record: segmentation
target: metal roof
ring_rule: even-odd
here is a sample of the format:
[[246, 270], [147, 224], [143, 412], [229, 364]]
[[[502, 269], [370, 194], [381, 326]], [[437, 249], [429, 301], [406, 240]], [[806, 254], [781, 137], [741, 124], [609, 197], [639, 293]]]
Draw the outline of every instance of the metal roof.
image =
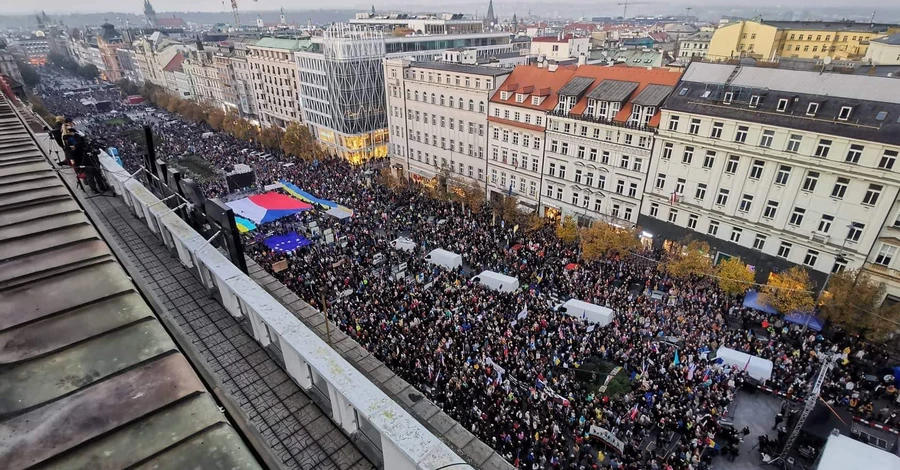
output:
[[575, 77], [558, 90], [558, 94], [561, 96], [580, 96], [596, 79], [589, 77]]
[[101, 461], [104, 468], [124, 468], [139, 465], [156, 465], [162, 468], [260, 468], [258, 462], [218, 408], [205, 387], [50, 164], [12, 107], [0, 94], [0, 468], [13, 470], [40, 465], [44, 468], [93, 468]]
[[484, 66], [437, 62], [416, 62], [409, 63], [412, 68], [420, 68], [444, 71], [458, 73], [496, 77], [510, 74], [512, 70], [500, 68]]
[[638, 82], [605, 79], [596, 87], [587, 94], [588, 98], [600, 101], [619, 102], [624, 102], [639, 86]]
[[631, 102], [636, 105], [657, 107], [661, 105], [668, 95], [674, 90], [673, 86], [654, 84], [648, 84]]
[[724, 84], [735, 69], [736, 65], [706, 63], [702, 62], [692, 62], [682, 77], [683, 82], [705, 83], [712, 84]]

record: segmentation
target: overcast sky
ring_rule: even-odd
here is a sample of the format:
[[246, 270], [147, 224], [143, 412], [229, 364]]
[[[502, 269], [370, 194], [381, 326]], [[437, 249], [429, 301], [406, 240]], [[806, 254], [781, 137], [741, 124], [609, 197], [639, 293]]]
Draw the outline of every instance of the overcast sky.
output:
[[[435, 5], [429, 9], [436, 11], [455, 11], [453, 5], [470, 5], [480, 2], [471, 0], [414, 0], [410, 1], [398, 0], [367, 1], [351, 0], [329, 0], [327, 4], [312, 2], [305, 0], [261, 0], [257, 2], [246, 0], [238, 0], [240, 10], [276, 10], [282, 6], [287, 10], [304, 10], [312, 7], [325, 8], [346, 8], [368, 10], [373, 2], [377, 9], [403, 11], [403, 5]], [[143, 0], [42, 0], [36, 1], [0, 0], [0, 14], [26, 14], [37, 13], [42, 9], [49, 14], [70, 13], [74, 12], [89, 13], [113, 11], [131, 13], [141, 13], [143, 9]], [[150, 0], [157, 12], [174, 11], [230, 11], [230, 0]], [[659, 0], [646, 2], [636, 2], [643, 14], [652, 9], [651, 4], [658, 4], [663, 9], [668, 10], [674, 7], [695, 7], [710, 6], [736, 6], [747, 7], [731, 0], [684, 0], [666, 1]], [[781, 5], [785, 8], [799, 9], [821, 7], [848, 6], [846, 0], [757, 0], [752, 5], [773, 7]], [[617, 3], [621, 0], [563, 0], [559, 3], [570, 5], [585, 5], [586, 10], [600, 10]], [[852, 5], [867, 9], [866, 5], [885, 8], [886, 4], [879, 0], [858, 0]], [[511, 0], [497, 0], [494, 4], [519, 3]], [[485, 11], [488, 0], [483, 0]]]

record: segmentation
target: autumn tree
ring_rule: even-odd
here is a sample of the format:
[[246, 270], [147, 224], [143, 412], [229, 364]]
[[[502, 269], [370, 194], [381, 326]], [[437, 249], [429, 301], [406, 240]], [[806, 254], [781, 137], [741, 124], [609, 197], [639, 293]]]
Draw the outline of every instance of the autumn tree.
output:
[[285, 133], [281, 128], [275, 125], [270, 125], [261, 129], [259, 135], [259, 142], [265, 147], [271, 149], [275, 149], [280, 147], [280, 143]]
[[514, 225], [518, 223], [521, 213], [518, 209], [518, 200], [513, 196], [503, 196], [498, 200], [494, 201], [492, 205], [495, 214], [506, 223]]
[[574, 217], [570, 215], [565, 215], [556, 228], [556, 236], [562, 241], [567, 244], [574, 243], [578, 238], [578, 226]]
[[169, 96], [166, 102], [165, 109], [170, 112], [174, 113], [177, 112], [181, 104], [182, 100], [176, 97]]
[[637, 230], [621, 228], [602, 221], [596, 221], [589, 227], [582, 229], [580, 235], [580, 244], [583, 258], [587, 261], [592, 261], [615, 255], [624, 255], [640, 247]]
[[525, 221], [526, 231], [533, 232], [542, 229], [547, 223], [547, 219], [541, 216], [536, 213], [530, 213]]
[[719, 288], [725, 292], [734, 295], [743, 294], [753, 282], [755, 277], [754, 274], [740, 258], [735, 257], [726, 259], [718, 264], [716, 270], [716, 274]]
[[811, 291], [811, 285], [808, 272], [799, 266], [795, 266], [783, 272], [771, 274], [767, 285], [762, 287], [761, 301], [782, 313], [788, 314], [794, 312], [811, 312], [816, 304]]
[[862, 335], [868, 339], [877, 341], [896, 331], [900, 322], [900, 306], [891, 306], [885, 307], [879, 305], [884, 297], [886, 289], [885, 285], [875, 281], [866, 273], [859, 270], [847, 270], [832, 275], [826, 287], [827, 291], [822, 298], [821, 311], [824, 318], [848, 331]]
[[380, 170], [378, 178], [378, 182], [394, 192], [400, 192], [406, 184], [406, 180], [398, 177], [395, 174], [391, 167], [385, 167]]
[[480, 212], [484, 206], [486, 198], [485, 193], [481, 186], [476, 183], [472, 182], [462, 187], [463, 193], [464, 193], [462, 199], [463, 204], [470, 209], [471, 212], [476, 214]]
[[703, 241], [692, 240], [669, 252], [666, 260], [663, 266], [667, 273], [675, 277], [683, 278], [693, 274], [701, 275], [711, 273], [713, 269], [709, 245]]
[[223, 126], [225, 119], [226, 115], [222, 110], [218, 109], [210, 109], [207, 114], [206, 119], [207, 124], [213, 129], [217, 131], [223, 130]]

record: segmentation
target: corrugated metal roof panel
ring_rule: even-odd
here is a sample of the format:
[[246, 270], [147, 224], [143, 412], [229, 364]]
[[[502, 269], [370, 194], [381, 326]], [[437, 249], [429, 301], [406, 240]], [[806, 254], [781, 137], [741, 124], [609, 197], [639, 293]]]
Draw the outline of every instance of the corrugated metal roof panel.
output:
[[636, 105], [659, 107], [663, 102], [674, 89], [674, 87], [665, 85], [653, 84], [648, 84], [631, 102]]
[[785, 92], [811, 94], [857, 100], [862, 100], [900, 104], [900, 80], [886, 77], [877, 77], [832, 73], [824, 73], [756, 67], [743, 67], [737, 74], [730, 84], [735, 87], [760, 88]]
[[558, 94], [562, 96], [579, 96], [595, 81], [594, 78], [588, 77], [574, 77], [567, 83], [563, 87], [559, 89]]
[[641, 85], [637, 82], [605, 79], [596, 87], [587, 94], [588, 98], [600, 101], [619, 102], [623, 102]]

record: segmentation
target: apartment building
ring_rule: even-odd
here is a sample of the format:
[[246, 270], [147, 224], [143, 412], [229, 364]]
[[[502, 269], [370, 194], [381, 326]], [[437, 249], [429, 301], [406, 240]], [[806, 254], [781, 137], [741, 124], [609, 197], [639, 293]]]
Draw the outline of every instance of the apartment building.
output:
[[695, 58], [705, 58], [708, 52], [713, 33], [705, 31], [701, 31], [689, 35], [678, 40], [676, 56], [678, 60], [682, 60], [686, 61]]
[[512, 71], [490, 67], [434, 62], [414, 62], [404, 59], [387, 59], [384, 63], [387, 91], [388, 128], [390, 132], [390, 161], [398, 176], [427, 184], [441, 174], [484, 187], [486, 181], [487, 115], [488, 103], [493, 93]]
[[231, 68], [234, 74], [235, 86], [241, 115], [254, 121], [258, 118], [259, 108], [253, 83], [253, 75], [247, 59], [247, 51], [248, 41], [236, 40], [232, 44], [233, 52], [229, 57], [232, 63]]
[[814, 59], [825, 58], [858, 60], [865, 56], [870, 42], [874, 38], [900, 30], [900, 26], [891, 24], [863, 23], [844, 21], [835, 22], [813, 21], [759, 21], [745, 20], [717, 28], [711, 39], [707, 56], [713, 60], [725, 60], [738, 57], [754, 57], [766, 60], [772, 60], [779, 57]]
[[571, 79], [557, 91], [557, 103], [547, 118], [547, 126], [541, 203], [546, 215], [558, 211], [563, 215], [575, 216], [581, 226], [589, 226], [593, 220], [602, 220], [622, 226], [632, 226], [637, 222], [651, 156], [651, 151], [662, 105], [679, 80], [680, 73], [658, 68], [613, 67], [582, 65], [575, 70]]
[[[488, 151], [487, 195], [492, 200], [497, 200], [507, 195], [515, 196], [518, 200], [522, 210], [526, 212], [537, 212], [541, 201], [541, 190], [546, 140], [546, 123], [550, 112], [557, 106], [558, 92], [574, 75], [576, 66], [561, 67], [543, 62], [536, 65], [516, 67], [491, 99], [488, 110]], [[545, 215], [553, 215], [556, 209], [551, 209]]]
[[257, 101], [260, 121], [265, 124], [286, 127], [289, 122], [302, 122], [302, 116], [299, 93], [298, 71], [294, 53], [310, 46], [309, 39], [284, 39], [267, 37], [247, 46], [247, 60], [251, 71], [255, 95]]
[[546, 37], [536, 37], [531, 40], [530, 49], [531, 56], [542, 56], [548, 59], [561, 60], [566, 60], [572, 58], [577, 58], [583, 55], [587, 56], [590, 49], [590, 37], [577, 37], [571, 34], [564, 35], [560, 33], [559, 35]]
[[405, 14], [393, 14], [379, 15], [371, 13], [358, 13], [348, 23], [381, 30], [389, 33], [394, 30], [406, 30], [419, 34], [435, 34], [440, 35], [470, 33], [479, 33], [484, 31], [482, 19], [466, 18], [464, 14], [452, 13], [415, 15]]
[[900, 148], [900, 81], [890, 78], [799, 71], [693, 62], [663, 107], [660, 131], [654, 147], [639, 223], [658, 245], [690, 238], [706, 240], [721, 256], [738, 256], [755, 268], [758, 280], [764, 281], [770, 272], [800, 264], [808, 269], [820, 286], [829, 272], [865, 266], [881, 273], [896, 286], [900, 261], [894, 256], [900, 244], [895, 227], [900, 179], [896, 162]]
[[182, 65], [184, 72], [188, 75], [194, 90], [194, 99], [212, 107], [223, 108], [225, 101], [222, 81], [215, 63], [215, 50], [198, 43], [196, 47], [189, 49]]

